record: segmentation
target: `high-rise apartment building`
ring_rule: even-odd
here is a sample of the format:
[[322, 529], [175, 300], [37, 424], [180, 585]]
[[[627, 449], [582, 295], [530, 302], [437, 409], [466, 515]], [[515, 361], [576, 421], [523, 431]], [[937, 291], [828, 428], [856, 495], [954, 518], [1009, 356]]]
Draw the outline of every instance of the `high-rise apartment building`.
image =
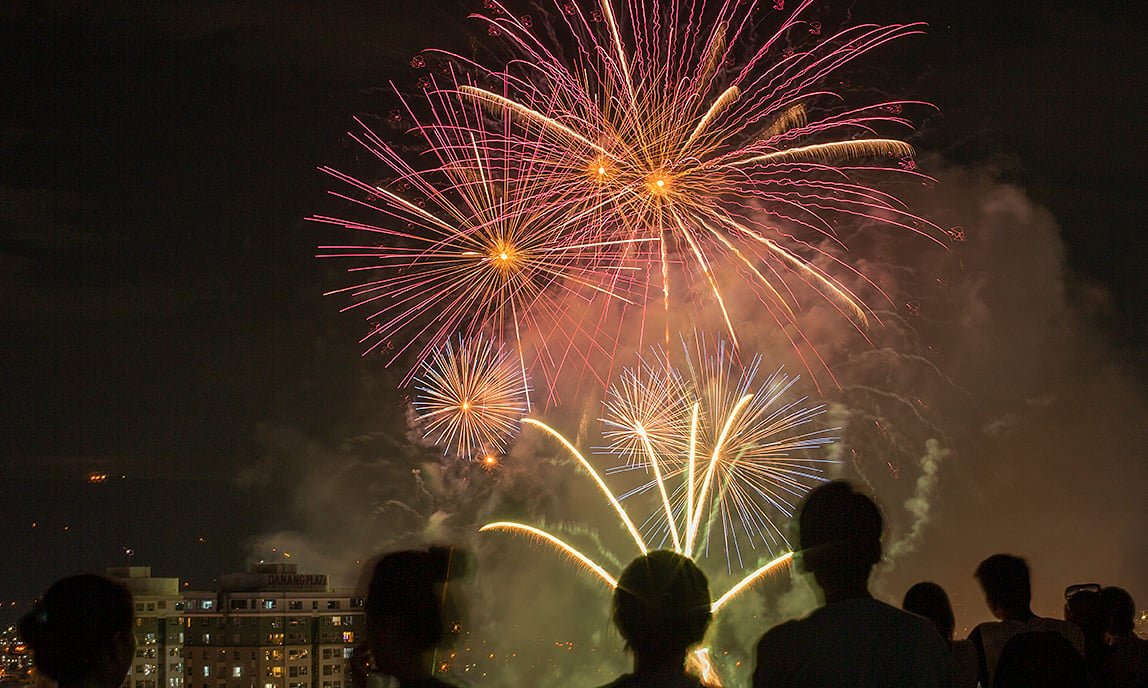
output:
[[293, 564], [260, 564], [247, 573], [222, 576], [219, 592], [188, 592], [184, 594], [184, 662], [186, 669], [186, 688], [349, 688], [349, 678], [344, 671], [353, 646], [363, 641], [365, 619], [362, 599], [350, 590], [332, 591], [326, 574], [300, 574]]
[[179, 587], [179, 578], [152, 577], [150, 567], [134, 566], [106, 569], [107, 577], [124, 585], [132, 594], [135, 606], [135, 622], [136, 651], [132, 666], [125, 680], [124, 688], [184, 688], [183, 642], [184, 612], [185, 602]]

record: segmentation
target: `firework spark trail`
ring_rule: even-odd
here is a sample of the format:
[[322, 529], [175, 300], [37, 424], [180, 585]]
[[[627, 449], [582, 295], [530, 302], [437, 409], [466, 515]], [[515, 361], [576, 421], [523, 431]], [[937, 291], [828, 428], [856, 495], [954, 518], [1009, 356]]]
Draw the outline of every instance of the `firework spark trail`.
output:
[[[528, 417], [523, 423], [540, 428], [559, 441], [589, 474], [633, 538], [639, 553], [647, 553], [649, 537], [669, 538], [675, 551], [688, 557], [699, 557], [699, 544], [709, 542], [716, 523], [721, 525], [727, 555], [733, 548], [741, 566], [741, 545], [732, 521], [741, 521], [740, 529], [752, 547], [758, 539], [772, 552], [778, 540], [765, 537], [770, 532], [785, 540], [767, 516], [766, 507], [791, 515], [794, 501], [819, 478], [817, 459], [807, 455], [829, 443], [831, 430], [806, 428], [824, 409], [803, 407], [804, 400], [783, 401], [794, 382], [779, 371], [757, 382], [758, 358], [743, 368], [735, 365], [725, 344], [703, 361], [690, 363], [694, 376], [684, 377], [661, 351], [623, 373], [604, 403], [603, 435], [622, 462], [618, 470], [651, 470], [654, 479], [618, 498], [591, 462], [568, 439], [541, 421]], [[514, 522], [495, 522], [482, 529], [517, 532], [545, 540], [609, 582], [605, 569], [566, 541], [536, 527]], [[628, 497], [651, 490], [658, 491], [662, 507], [646, 522], [644, 538], [623, 503]], [[746, 575], [714, 603], [714, 611], [767, 573], [790, 561], [791, 553], [784, 553]], [[700, 472], [695, 465], [699, 446], [706, 448], [706, 466]], [[670, 500], [667, 487], [674, 478], [682, 480]]]
[[643, 554], [648, 551], [646, 544], [625, 509], [617, 499], [593, 466], [572, 443], [554, 429], [542, 422], [532, 418], [525, 418], [523, 422], [540, 428], [562, 443], [588, 472], [595, 481], [599, 488], [606, 497], [626, 526], [639, 550]]
[[[796, 324], [793, 312], [802, 305], [798, 281], [832, 302], [860, 330], [875, 316], [860, 294], [842, 281], [844, 275], [883, 297], [882, 289], [848, 262], [834, 223], [851, 217], [921, 234], [943, 245], [940, 228], [911, 214], [896, 198], [853, 180], [880, 169], [911, 173], [883, 163], [913, 155], [904, 141], [874, 135], [878, 128], [911, 126], [899, 113], [906, 102], [887, 102], [848, 110], [823, 108], [823, 103], [842, 99], [824, 86], [843, 65], [893, 40], [921, 32], [921, 24], [850, 27], [799, 51], [781, 45], [800, 38], [805, 26], [800, 18], [813, 0], [802, 2], [767, 41], [749, 50], [737, 69], [738, 45], [748, 34], [753, 3], [731, 0], [719, 3], [626, 3], [599, 0], [592, 19], [574, 2], [560, 8], [575, 49], [567, 52], [547, 43], [496, 1], [493, 16], [475, 15], [507, 39], [519, 56], [504, 71], [484, 70], [496, 88], [460, 87], [461, 96], [515, 122], [510, 132], [517, 146], [538, 161], [536, 172], [550, 179], [541, 202], [562, 204], [579, 236], [611, 237], [627, 263], [660, 262], [647, 279], [660, 275], [664, 309], [670, 310], [673, 265], [706, 285], [731, 339], [738, 340], [724, 297], [727, 266], [750, 277], [764, 289], [763, 302], [781, 326]], [[652, 240], [659, 243], [658, 251], [635, 250], [627, 243]], [[794, 346], [812, 346], [799, 336]], [[810, 111], [826, 112], [811, 121]]]
[[528, 410], [526, 389], [518, 367], [507, 351], [488, 340], [470, 340], [454, 346], [448, 341], [443, 349], [435, 350], [423, 364], [421, 374], [414, 382], [418, 393], [412, 405], [425, 428], [425, 436], [445, 451], [464, 459], [484, 458], [492, 454], [504, 454], [508, 441], [517, 435], [520, 421]]
[[[331, 168], [321, 169], [352, 189], [352, 193], [330, 192], [359, 210], [382, 218], [370, 222], [316, 215], [309, 219], [375, 235], [379, 244], [323, 246], [319, 257], [358, 260], [348, 273], [370, 273], [372, 277], [328, 294], [350, 293], [353, 303], [342, 310], [365, 309], [375, 328], [361, 341], [369, 344], [364, 354], [383, 348], [389, 366], [409, 351], [416, 362], [402, 382], [408, 383], [419, 366], [457, 334], [467, 338], [482, 336], [516, 345], [524, 387], [528, 370], [540, 369], [550, 383], [558, 372], [547, 364], [562, 364], [573, 355], [582, 357], [585, 370], [595, 373], [587, 358], [596, 343], [611, 337], [601, 326], [607, 319], [575, 318], [568, 314], [604, 310], [612, 303], [633, 303], [633, 266], [621, 266], [609, 236], [580, 241], [563, 216], [561, 204], [538, 203], [550, 178], [534, 173], [538, 161], [516, 149], [510, 139], [487, 130], [494, 126], [473, 104], [457, 101], [453, 89], [428, 90], [429, 123], [416, 122], [415, 129], [438, 164], [417, 172], [400, 153], [366, 127], [352, 137], [382, 163], [393, 180], [385, 186], [365, 182]], [[522, 339], [526, 335], [537, 349], [530, 357]], [[599, 344], [612, 356], [612, 344]]]
[[790, 552], [777, 557], [746, 576], [715, 601], [712, 603], [712, 609], [715, 613], [731, 599], [746, 589], [746, 588], [766, 574], [776, 570], [781, 566], [790, 563], [794, 554]]
[[529, 536], [543, 540], [550, 543], [597, 575], [612, 588], [617, 587], [617, 580], [606, 572], [602, 567], [570, 545], [559, 538], [541, 529], [525, 524], [504, 521], [502, 522], [492, 522], [481, 527], [479, 531], [499, 530], [523, 532]]

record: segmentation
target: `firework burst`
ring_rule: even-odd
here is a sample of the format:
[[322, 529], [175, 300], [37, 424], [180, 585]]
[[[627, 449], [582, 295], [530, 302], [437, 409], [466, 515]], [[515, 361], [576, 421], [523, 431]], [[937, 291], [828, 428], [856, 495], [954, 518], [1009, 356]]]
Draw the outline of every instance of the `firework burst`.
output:
[[526, 387], [513, 356], [490, 341], [473, 340], [459, 343], [457, 348], [448, 343], [443, 349], [434, 351], [423, 365], [421, 373], [414, 383], [418, 393], [412, 405], [425, 429], [425, 436], [438, 446], [464, 459], [480, 460], [489, 464], [505, 451], [507, 443], [517, 435], [522, 417], [526, 411]]
[[[392, 179], [385, 185], [371, 184], [327, 167], [322, 170], [350, 186], [353, 194], [331, 192], [374, 218], [370, 222], [316, 215], [310, 219], [374, 235], [377, 244], [323, 246], [319, 257], [357, 260], [347, 271], [359, 277], [354, 284], [328, 294], [350, 294], [353, 303], [345, 308], [363, 310], [374, 327], [364, 339], [367, 354], [379, 348], [386, 352], [388, 366], [409, 351], [416, 362], [425, 361], [457, 333], [467, 339], [482, 336], [515, 343], [523, 378], [535, 364], [549, 374], [571, 356], [588, 356], [587, 347], [573, 347], [572, 341], [595, 343], [609, 340], [590, 318], [577, 319], [571, 313], [585, 314], [590, 303], [602, 309], [614, 299], [627, 303], [628, 268], [620, 266], [608, 243], [573, 241], [570, 226], [554, 204], [538, 203], [548, 179], [535, 173], [533, 161], [504, 138], [499, 144], [486, 127], [495, 126], [474, 105], [454, 100], [452, 90], [429, 90], [429, 124], [416, 124], [414, 130], [423, 140], [437, 164], [417, 171], [401, 154], [366, 127], [352, 137], [384, 164]], [[523, 343], [530, 337], [534, 350], [530, 357]], [[409, 382], [417, 364], [403, 381]]]
[[[791, 516], [796, 502], [814, 484], [823, 479], [818, 452], [831, 442], [833, 429], [816, 428], [812, 423], [825, 409], [805, 406], [805, 399], [789, 399], [794, 381], [780, 371], [760, 377], [760, 358], [741, 368], [732, 358], [730, 349], [720, 345], [712, 356], [703, 351], [690, 364], [690, 377], [679, 372], [661, 351], [622, 375], [619, 383], [611, 388], [605, 407], [603, 434], [619, 464], [615, 471], [643, 471], [651, 477], [619, 497], [596, 468], [572, 442], [544, 422], [529, 417], [523, 421], [546, 432], [564, 446], [594, 481], [641, 553], [663, 545], [695, 559], [717, 545], [724, 552], [729, 569], [744, 567], [748, 548], [764, 548], [772, 561], [751, 572], [715, 601], [715, 609], [759, 578], [788, 560], [788, 543], [771, 515]], [[613, 586], [614, 578], [603, 567], [559, 537], [533, 526], [506, 521], [488, 524], [482, 529], [512, 531], [548, 542]], [[654, 491], [658, 505], [642, 525], [635, 521], [624, 503]]]
[[[486, 73], [498, 88], [460, 87], [461, 96], [513, 120], [514, 144], [536, 161], [535, 171], [548, 179], [538, 203], [562, 206], [580, 235], [614, 245], [626, 263], [646, 267], [647, 292], [660, 293], [665, 311], [670, 312], [675, 279], [684, 293], [708, 291], [734, 344], [739, 336], [727, 304], [730, 287], [752, 288], [781, 328], [793, 324], [807, 287], [832, 303], [861, 330], [875, 314], [863, 298], [883, 291], [850, 263], [836, 225], [847, 220], [883, 224], [939, 240], [942, 230], [910, 213], [896, 198], [858, 182], [874, 171], [900, 168], [914, 151], [905, 141], [875, 135], [878, 128], [911, 126], [901, 114], [904, 102], [885, 102], [847, 110], [837, 105], [842, 99], [830, 90], [830, 78], [846, 63], [894, 39], [919, 32], [920, 25], [860, 26], [822, 37], [800, 18], [813, 0], [802, 1], [770, 38], [748, 50], [739, 47], [755, 30], [753, 15], [759, 3], [728, 0], [718, 3], [596, 0], [590, 10], [573, 1], [559, 6], [574, 46], [560, 49], [561, 39], [548, 39], [493, 1], [494, 15], [484, 18], [493, 33], [504, 35], [520, 57], [504, 70]], [[799, 333], [788, 335], [799, 349], [806, 345]]]
[[[822, 450], [834, 441], [835, 428], [824, 428], [814, 424], [826, 407], [807, 405], [807, 400], [791, 394], [797, 379], [779, 370], [764, 374], [760, 355], [745, 364], [738, 363], [731, 346], [721, 342], [709, 352], [703, 340], [692, 348], [683, 342], [684, 374], [673, 366], [668, 355], [659, 351], [623, 375], [623, 383], [610, 388], [603, 420], [611, 452], [626, 459], [609, 473], [641, 471], [651, 478], [626, 493], [625, 497], [657, 490], [663, 508], [644, 522], [645, 537], [691, 555], [716, 544], [729, 561], [741, 566], [742, 550], [765, 546], [770, 552], [789, 547], [784, 533], [775, 522], [776, 516], [788, 520], [801, 497], [824, 476], [821, 467], [833, 460], [821, 458]], [[648, 399], [656, 399], [661, 423], [649, 423]], [[682, 392], [671, 397], [661, 392], [668, 387]]]

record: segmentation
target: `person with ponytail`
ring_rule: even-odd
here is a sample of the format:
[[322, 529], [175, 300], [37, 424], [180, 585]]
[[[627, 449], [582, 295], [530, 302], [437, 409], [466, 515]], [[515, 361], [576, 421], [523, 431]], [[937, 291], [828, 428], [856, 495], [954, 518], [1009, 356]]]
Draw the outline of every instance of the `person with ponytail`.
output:
[[401, 688], [452, 688], [449, 684], [434, 677], [433, 654], [447, 636], [443, 610], [453, 610], [446, 584], [467, 572], [467, 558], [464, 552], [449, 547], [432, 547], [426, 550], [407, 550], [385, 554], [374, 564], [368, 584], [365, 605], [367, 642], [356, 649], [352, 659], [352, 684], [354, 688], [367, 688], [369, 675], [375, 674], [392, 677]]
[[131, 666], [135, 648], [133, 629], [133, 602], [130, 592], [122, 586], [98, 575], [87, 574], [61, 579], [52, 585], [29, 613], [20, 620], [18, 629], [22, 638], [31, 650], [33, 663], [37, 671], [55, 681], [59, 688], [118, 688], [123, 682]]

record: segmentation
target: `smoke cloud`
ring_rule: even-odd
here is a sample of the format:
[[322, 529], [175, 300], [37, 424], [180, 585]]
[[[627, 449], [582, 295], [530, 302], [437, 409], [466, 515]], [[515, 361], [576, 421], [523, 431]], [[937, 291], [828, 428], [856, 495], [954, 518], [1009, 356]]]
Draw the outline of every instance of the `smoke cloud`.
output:
[[[1091, 580], [1128, 587], [1139, 600], [1148, 599], [1141, 574], [1148, 562], [1142, 535], [1148, 527], [1142, 491], [1148, 469], [1138, 458], [1148, 441], [1143, 388], [1122, 367], [1090, 320], [1095, 291], [1069, 279], [1056, 219], [1015, 187], [996, 181], [992, 170], [952, 168], [937, 160], [924, 162], [937, 181], [901, 190], [914, 210], [950, 231], [948, 245], [865, 226], [846, 239], [853, 263], [890, 295], [876, 326], [863, 333], [851, 329], [830, 305], [809, 302], [798, 322], [826, 363], [825, 370], [809, 370], [750, 294], [729, 304], [745, 349], [803, 376], [801, 393], [829, 404], [823, 422], [842, 428], [827, 476], [855, 480], [872, 492], [887, 514], [886, 558], [875, 574], [874, 590], [892, 604], [918, 580], [935, 580], [947, 589], [956, 606], [959, 631], [989, 617], [970, 574], [981, 559], [1000, 550], [1028, 557], [1034, 572], [1034, 607], [1039, 614], [1058, 615], [1062, 587]], [[508, 457], [494, 471], [448, 459], [422, 444], [402, 413], [333, 448], [286, 430], [269, 430], [263, 439], [278, 488], [293, 496], [292, 527], [252, 542], [253, 559], [288, 550], [300, 567], [355, 581], [361, 561], [382, 550], [446, 541], [474, 550], [479, 565], [469, 593], [471, 610], [452, 670], [471, 683], [600, 685], [628, 667], [628, 659], [609, 621], [609, 590], [551, 548], [508, 533], [476, 533], [489, 519], [521, 520], [565, 536], [617, 571], [637, 552], [599, 493], [561, 448], [531, 427], [522, 432]], [[711, 632], [715, 661], [734, 683], [747, 680], [755, 640], [771, 625], [805, 614], [818, 604], [817, 591], [801, 573], [784, 569], [723, 609]], [[578, 379], [535, 410], [584, 448], [594, 444], [600, 395]], [[719, 554], [708, 568], [716, 595], [731, 579]], [[632, 356], [638, 337], [628, 336], [619, 357]]]

